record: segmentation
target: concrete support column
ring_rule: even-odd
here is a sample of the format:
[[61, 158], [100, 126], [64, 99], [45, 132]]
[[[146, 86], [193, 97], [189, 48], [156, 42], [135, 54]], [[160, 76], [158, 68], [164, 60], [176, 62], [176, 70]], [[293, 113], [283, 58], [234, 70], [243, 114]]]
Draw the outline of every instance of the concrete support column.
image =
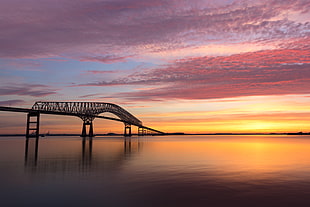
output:
[[138, 136], [144, 136], [143, 132], [143, 128], [139, 127], [138, 128]]
[[40, 117], [40, 113], [38, 112], [29, 112], [27, 115], [27, 121], [26, 134], [26, 138], [34, 137], [39, 138], [39, 127]]
[[[86, 120], [84, 120], [83, 123], [82, 132], [81, 137], [88, 137], [86, 136], [92, 137], [94, 136], [93, 129], [93, 125], [92, 121]], [[87, 126], [89, 126], [88, 136], [87, 134]]]
[[87, 123], [83, 122], [82, 131], [81, 137], [86, 137], [86, 124]]
[[124, 134], [125, 137], [131, 137], [132, 136], [131, 129], [131, 125], [127, 123], [125, 123]]
[[89, 137], [93, 137], [94, 136], [93, 129], [93, 125], [92, 120], [89, 125]]

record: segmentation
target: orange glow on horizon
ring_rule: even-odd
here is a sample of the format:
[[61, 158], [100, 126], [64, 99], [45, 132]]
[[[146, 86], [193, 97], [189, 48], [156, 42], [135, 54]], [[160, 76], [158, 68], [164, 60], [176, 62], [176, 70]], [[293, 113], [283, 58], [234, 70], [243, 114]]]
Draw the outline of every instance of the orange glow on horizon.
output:
[[[181, 100], [154, 103], [152, 107], [146, 107], [141, 103], [133, 104], [124, 108], [141, 120], [144, 125], [158, 130], [170, 133], [176, 132], [193, 133], [266, 133], [305, 132], [310, 132], [310, 107], [309, 102], [310, 97], [306, 95], [294, 95], [289, 96], [273, 96], [251, 97], [243, 97], [231, 99], [220, 99], [191, 101]], [[80, 118], [41, 114], [40, 133], [72, 133], [76, 134], [81, 133], [82, 125]], [[2, 125], [0, 129], [0, 133], [4, 134], [21, 133], [25, 133], [26, 122], [26, 118], [25, 114], [6, 112], [1, 112]], [[95, 119], [94, 124], [94, 130], [95, 134], [113, 133], [123, 133], [124, 129], [124, 123], [100, 119]], [[132, 132], [137, 134], [137, 127], [132, 126]], [[113, 116], [108, 113], [104, 113], [105, 116]]]

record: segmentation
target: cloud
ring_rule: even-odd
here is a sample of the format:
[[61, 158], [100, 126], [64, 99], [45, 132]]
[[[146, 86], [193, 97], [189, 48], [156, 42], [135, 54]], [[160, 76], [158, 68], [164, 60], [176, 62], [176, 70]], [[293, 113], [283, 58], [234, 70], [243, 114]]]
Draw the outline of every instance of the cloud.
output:
[[32, 60], [28, 60], [20, 59], [19, 60], [13, 59], [15, 60], [10, 59], [8, 60], [3, 60], [1, 65], [0, 68], [3, 70], [11, 70], [28, 71], [44, 71], [42, 68], [43, 65], [40, 62]]
[[86, 71], [86, 73], [91, 74], [105, 74], [116, 73], [119, 71], [115, 70], [104, 71], [96, 70], [90, 70]]
[[[115, 1], [79, 0], [73, 1], [65, 0], [56, 5], [53, 0], [41, 2], [33, 0], [26, 1], [8, 0], [2, 0], [0, 11], [1, 16], [0, 33], [0, 57], [11, 58], [27, 58], [64, 56], [81, 60], [100, 61], [107, 63], [119, 61], [124, 62], [127, 56], [152, 52], [167, 51], [192, 46], [222, 43], [231, 43], [251, 41], [264, 42], [309, 36], [310, 22], [299, 22], [298, 18], [305, 16], [309, 11], [309, 1], [301, 0], [290, 0], [236, 1], [229, 3], [222, 1], [215, 3], [211, 1], [185, 0], [155, 0], [151, 1], [139, 0], [119, 0]], [[296, 19], [288, 18], [290, 13], [298, 14]]]
[[14, 105], [12, 106], [16, 105], [20, 105], [26, 102], [23, 100], [15, 99], [13, 100], [0, 101], [0, 105], [3, 106], [7, 105], [11, 106]]
[[92, 98], [102, 95], [101, 93], [93, 93], [95, 94], [90, 94], [79, 96], [79, 98], [84, 98], [82, 99], [87, 98]]
[[35, 97], [43, 97], [45, 96], [57, 94], [56, 90], [51, 89], [47, 86], [46, 85], [34, 84], [22, 84], [24, 85], [9, 86], [5, 86], [1, 88], [0, 89], [0, 96], [9, 95], [23, 95]]
[[107, 55], [105, 56], [88, 57], [86, 57], [81, 59], [81, 61], [91, 61], [100, 62], [108, 64], [119, 62], [126, 62], [127, 58], [131, 57], [129, 56], [121, 57], [113, 55]]
[[[79, 86], [105, 86], [128, 85], [144, 85], [150, 87], [142, 90], [117, 94], [117, 96], [125, 97], [131, 99], [151, 100], [158, 99], [169, 99], [173, 98], [184, 99], [200, 99], [223, 98], [254, 95], [300, 94], [310, 93], [310, 50], [304, 46], [299, 49], [293, 48], [257, 51], [226, 56], [189, 58], [176, 61], [172, 64], [160, 68], [138, 72], [123, 78], [114, 80], [109, 82], [104, 81], [85, 84]], [[310, 40], [310, 38], [296, 41], [296, 44], [304, 44]]]

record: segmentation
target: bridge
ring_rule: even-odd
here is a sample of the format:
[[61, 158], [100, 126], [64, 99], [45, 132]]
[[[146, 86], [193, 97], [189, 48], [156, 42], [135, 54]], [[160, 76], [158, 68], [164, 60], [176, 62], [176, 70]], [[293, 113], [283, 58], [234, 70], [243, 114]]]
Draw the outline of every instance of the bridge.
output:
[[[96, 118], [107, 119], [116, 121], [124, 123], [124, 137], [132, 136], [131, 126], [133, 125], [138, 127], [138, 135], [141, 136], [151, 133], [164, 134], [164, 132], [144, 126], [141, 121], [134, 116], [130, 113], [121, 107], [117, 105], [112, 103], [92, 102], [39, 102], [35, 102], [31, 109], [24, 108], [10, 107], [0, 106], [0, 111], [7, 111], [27, 113], [26, 137], [39, 137], [40, 114], [49, 114], [69, 116], [73, 116], [81, 118], [83, 122], [81, 137], [87, 137], [85, 136], [94, 137], [93, 126], [93, 120]], [[108, 112], [113, 114], [117, 116], [118, 118], [109, 117], [100, 115], [100, 113]]]

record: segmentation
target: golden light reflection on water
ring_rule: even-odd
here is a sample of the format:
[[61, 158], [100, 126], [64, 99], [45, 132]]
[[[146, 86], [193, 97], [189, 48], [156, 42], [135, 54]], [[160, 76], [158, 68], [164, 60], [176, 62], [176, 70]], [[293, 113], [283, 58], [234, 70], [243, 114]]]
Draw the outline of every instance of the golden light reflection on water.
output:
[[[59, 200], [66, 199], [75, 206], [88, 206], [94, 203], [98, 206], [145, 206], [145, 203], [155, 203], [154, 206], [205, 206], [229, 206], [233, 203], [237, 206], [284, 206], [288, 203], [292, 206], [309, 206], [310, 186], [310, 136], [259, 136], [170, 136], [130, 138], [116, 137], [99, 137], [83, 139], [79, 137], [54, 137], [40, 138], [39, 143], [29, 139], [28, 153], [23, 154], [25, 139], [21, 138], [10, 138], [0, 139], [0, 176], [2, 180], [0, 190], [6, 194], [6, 202], [19, 204], [15, 206], [41, 206], [36, 203], [38, 198], [48, 202], [55, 207]], [[38, 154], [36, 150], [35, 143], [38, 143]], [[18, 197], [12, 201], [12, 197]]]
[[[150, 167], [150, 171], [159, 166], [177, 166], [177, 170], [184, 171], [196, 171], [201, 173], [216, 169], [216, 173], [226, 172], [241, 173], [254, 176], [279, 175], [276, 173], [301, 173], [305, 171], [309, 172], [310, 160], [310, 139], [305, 138], [258, 136], [216, 136], [203, 139], [198, 137], [184, 137], [182, 141], [178, 141], [168, 140], [149, 143], [145, 147], [143, 156], [145, 161], [142, 165]], [[244, 179], [240, 175], [239, 179]], [[162, 169], [170, 169], [169, 168], [160, 168]]]
[[[39, 141], [39, 152], [38, 156], [39, 162], [43, 160], [51, 160], [80, 159], [88, 153], [90, 158], [96, 163], [109, 161], [126, 160], [125, 164], [128, 170], [142, 170], [146, 172], [159, 171], [173, 171], [197, 173], [202, 173], [210, 171], [215, 173], [224, 172], [228, 172], [252, 174], [259, 174], [289, 172], [295, 173], [310, 172], [310, 137], [304, 136], [272, 136], [255, 135], [251, 136], [174, 136], [136, 138], [124, 140], [123, 138], [94, 138], [91, 143], [87, 141], [83, 143], [81, 138], [70, 138], [65, 139], [57, 138], [46, 138]], [[16, 141], [2, 140], [1, 159], [6, 159], [8, 154], [14, 157], [22, 156], [23, 147], [20, 142], [18, 146]], [[126, 159], [130, 155], [136, 155], [130, 159]]]

